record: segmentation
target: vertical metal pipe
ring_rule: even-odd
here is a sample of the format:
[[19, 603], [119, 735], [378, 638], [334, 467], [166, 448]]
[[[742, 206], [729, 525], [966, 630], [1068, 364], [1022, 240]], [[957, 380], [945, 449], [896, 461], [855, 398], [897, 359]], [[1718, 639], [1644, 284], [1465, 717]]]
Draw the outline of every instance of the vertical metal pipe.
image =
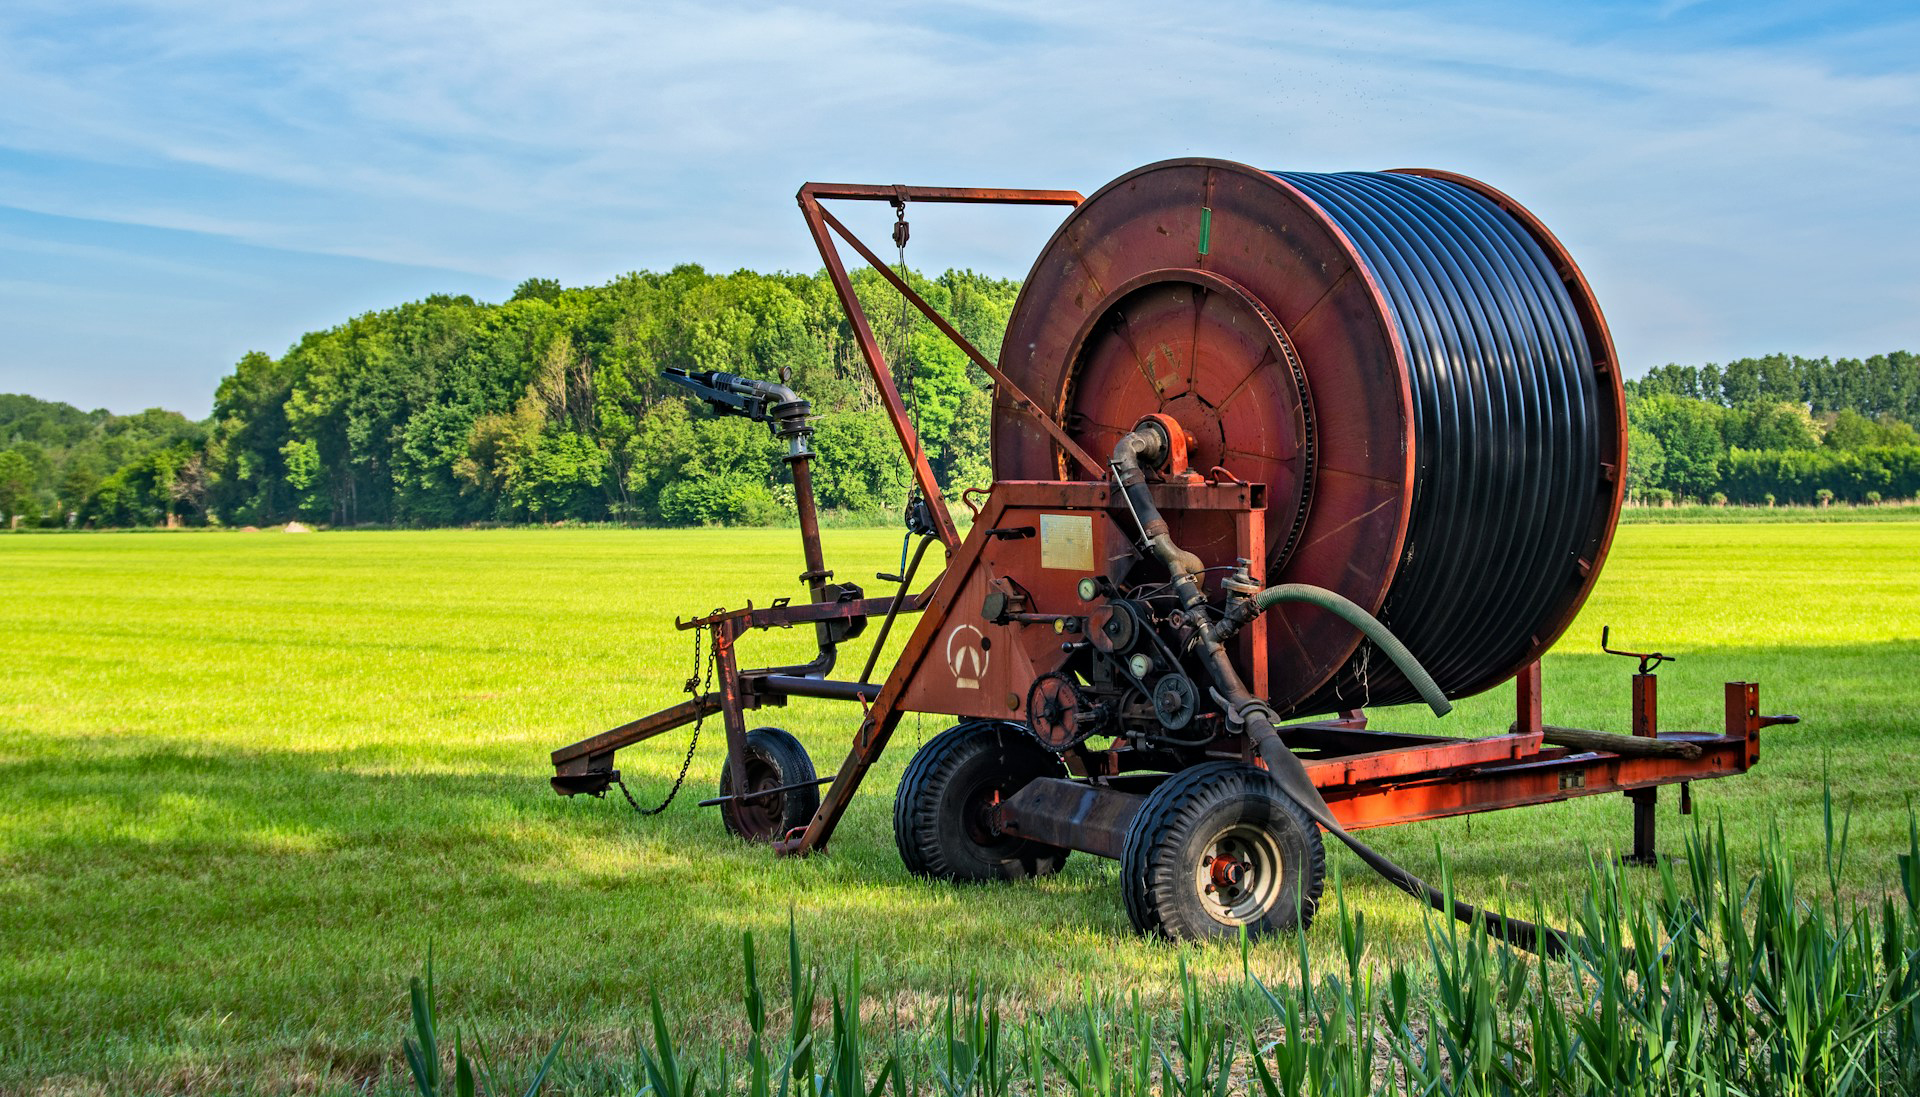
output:
[[806, 570], [799, 578], [809, 586], [812, 599], [816, 603], [823, 600], [825, 581], [830, 575], [825, 567], [810, 468], [811, 453], [802, 453], [788, 457], [796, 498], [796, 507], [802, 539]]
[[738, 669], [733, 646], [739, 625], [736, 621], [728, 620], [713, 625], [710, 636], [722, 716], [728, 747], [727, 765], [733, 789], [742, 790], [747, 788], [744, 764], [746, 744], [746, 732]]

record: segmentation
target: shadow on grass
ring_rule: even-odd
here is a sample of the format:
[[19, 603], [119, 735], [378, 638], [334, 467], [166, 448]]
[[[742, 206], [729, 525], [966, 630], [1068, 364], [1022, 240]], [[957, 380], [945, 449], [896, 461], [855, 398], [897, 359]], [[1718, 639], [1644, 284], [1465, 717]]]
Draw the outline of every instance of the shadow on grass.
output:
[[[693, 1017], [721, 1016], [735, 989], [730, 961], [743, 928], [772, 940], [793, 911], [808, 939], [828, 951], [861, 950], [876, 988], [906, 995], [945, 987], [962, 970], [1035, 995], [1117, 980], [1166, 981], [1175, 952], [1131, 938], [1111, 864], [1076, 855], [1060, 878], [1015, 886], [957, 887], [914, 880], [901, 868], [889, 834], [892, 784], [912, 745], [903, 740], [862, 790], [830, 856], [788, 862], [727, 836], [714, 812], [693, 807], [718, 772], [717, 751], [700, 754], [680, 802], [658, 819], [637, 820], [621, 800], [561, 799], [548, 790], [545, 751], [519, 756], [459, 740], [459, 729], [428, 723], [421, 733], [460, 743], [435, 752], [384, 745], [223, 752], [186, 737], [11, 736], [0, 765], [0, 941], [0, 1088], [47, 1074], [110, 1072], [149, 1079], [202, 1068], [217, 1077], [247, 1078], [268, 1061], [355, 1075], [389, 1061], [401, 987], [430, 942], [471, 966], [444, 972], [447, 988], [486, 1023], [548, 1041], [569, 1018], [588, 1018], [586, 1040], [624, 1029], [652, 986]], [[1853, 877], [1864, 892], [1884, 886], [1912, 775], [1920, 749], [1920, 642], [1901, 640], [1860, 646], [1695, 650], [1662, 671], [1663, 724], [1717, 728], [1723, 679], [1760, 679], [1765, 711], [1797, 711], [1807, 723], [1763, 732], [1763, 759], [1753, 774], [1696, 786], [1696, 802], [1740, 835], [1778, 827], [1795, 857], [1816, 856], [1822, 774], [1832, 773], [1837, 800], [1855, 805]], [[1620, 797], [1594, 797], [1558, 805], [1369, 833], [1418, 872], [1444, 851], [1463, 895], [1527, 909], [1582, 887], [1587, 853], [1626, 843], [1628, 807]], [[1546, 665], [1549, 720], [1618, 730], [1625, 725], [1629, 662], [1596, 655], [1553, 655]], [[1380, 727], [1490, 734], [1511, 719], [1511, 696], [1496, 690], [1439, 723], [1410, 710], [1376, 713]], [[1350, 893], [1377, 911], [1383, 949], [1418, 940], [1418, 908], [1348, 864]], [[634, 749], [622, 768], [647, 777], [636, 795], [658, 796], [677, 767], [680, 744], [662, 741]], [[798, 714], [824, 766], [836, 763], [853, 721]], [[1679, 835], [1669, 798], [1661, 822], [1674, 849]]]

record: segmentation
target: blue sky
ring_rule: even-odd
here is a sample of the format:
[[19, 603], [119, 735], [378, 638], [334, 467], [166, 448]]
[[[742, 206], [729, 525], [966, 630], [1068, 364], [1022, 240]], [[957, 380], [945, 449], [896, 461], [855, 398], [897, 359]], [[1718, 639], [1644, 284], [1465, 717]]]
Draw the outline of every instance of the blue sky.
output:
[[[1481, 177], [1530, 205], [1566, 242], [1600, 293], [1628, 370], [1770, 352], [1862, 355], [1920, 343], [1920, 9], [1893, 5], [1749, 2], [1361, 4], [1227, 2], [971, 3], [494, 2], [181, 0], [114, 4], [7, 0], [0, 20], [0, 389], [124, 411], [160, 404], [204, 416], [218, 381], [248, 349], [281, 352], [302, 333], [368, 310], [442, 291], [497, 301], [532, 274], [580, 285], [693, 260], [713, 269], [813, 269], [818, 265], [791, 198], [804, 180], [1093, 188], [1143, 162], [1196, 154], [1300, 171], [1435, 166]], [[1059, 211], [945, 208], [916, 216], [910, 262], [1022, 276]], [[884, 209], [850, 220], [884, 240]]]

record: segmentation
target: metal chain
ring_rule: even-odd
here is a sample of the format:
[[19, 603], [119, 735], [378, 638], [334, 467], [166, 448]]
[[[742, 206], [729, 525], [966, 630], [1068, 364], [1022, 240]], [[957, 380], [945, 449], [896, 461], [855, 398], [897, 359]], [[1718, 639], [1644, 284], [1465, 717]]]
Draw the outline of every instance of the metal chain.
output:
[[[898, 252], [898, 274], [903, 283], [909, 282], [905, 251], [908, 235], [904, 200], [895, 203], [896, 221], [893, 236]], [[899, 356], [904, 358], [911, 329], [911, 305], [902, 294], [896, 338]], [[909, 412], [909, 420], [917, 435], [918, 425], [917, 387], [915, 383], [915, 372], [910, 366], [903, 377], [905, 401]]]
[[[679, 772], [671, 788], [661, 803], [651, 809], [642, 808], [622, 779], [616, 779], [615, 783], [634, 811], [642, 816], [653, 816], [664, 812], [675, 799], [683, 784], [698, 745], [706, 713], [698, 707], [692, 735]], [[709, 636], [705, 674], [705, 685], [701, 686], [701, 636], [709, 630], [697, 629], [694, 633], [692, 663], [684, 687], [685, 692], [697, 699], [711, 690], [714, 675], [716, 650]]]
[[[915, 534], [929, 534], [933, 532], [932, 522], [919, 513], [927, 506], [917, 480], [910, 486], [903, 515], [907, 530], [902, 543], [902, 575], [909, 543]], [[924, 449], [920, 436], [920, 419], [917, 395], [916, 371], [909, 365], [898, 377], [900, 394], [906, 406], [908, 421], [912, 429], [916, 448]], [[905, 197], [900, 195], [893, 203], [896, 215], [893, 237], [898, 252], [897, 273], [902, 283], [907, 284], [909, 280], [905, 249], [910, 234], [906, 214]], [[906, 355], [912, 328], [911, 306], [904, 292], [901, 296], [896, 336], [897, 349], [896, 366]]]

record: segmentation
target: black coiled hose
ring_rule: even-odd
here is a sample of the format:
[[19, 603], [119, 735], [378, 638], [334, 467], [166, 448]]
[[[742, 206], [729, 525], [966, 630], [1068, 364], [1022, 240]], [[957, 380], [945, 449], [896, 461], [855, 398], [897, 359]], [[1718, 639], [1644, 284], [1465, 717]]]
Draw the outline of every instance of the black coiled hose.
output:
[[[1401, 562], [1379, 615], [1451, 697], [1465, 696], [1500, 682], [1557, 623], [1581, 585], [1581, 552], [1590, 539], [1596, 489], [1600, 486], [1603, 409], [1581, 320], [1552, 260], [1522, 224], [1475, 191], [1450, 181], [1400, 173], [1273, 173], [1308, 197], [1352, 240], [1382, 291], [1407, 357], [1416, 457], [1412, 503]], [[1397, 669], [1352, 661], [1298, 711], [1328, 710], [1352, 703], [1362, 672], [1369, 704], [1411, 703], [1418, 695]]]

